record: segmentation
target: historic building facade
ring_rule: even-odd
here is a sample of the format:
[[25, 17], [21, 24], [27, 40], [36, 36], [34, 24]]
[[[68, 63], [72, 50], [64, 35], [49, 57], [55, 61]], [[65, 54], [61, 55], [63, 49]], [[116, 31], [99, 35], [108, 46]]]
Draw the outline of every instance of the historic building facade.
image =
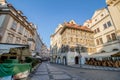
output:
[[[83, 63], [84, 63], [84, 57], [85, 56], [88, 54], [90, 55], [94, 53], [96, 51], [94, 46], [93, 35], [94, 35], [93, 31], [92, 31], [88, 28], [85, 26], [81, 26], [75, 23], [75, 21], [71, 20], [70, 22], [66, 22], [61, 25], [61, 27], [59, 26], [58, 30], [57, 28], [57, 33], [55, 33], [55, 34], [51, 36], [51, 42], [54, 43], [55, 43], [55, 45], [51, 44], [51, 50], [53, 50], [52, 52], [54, 52], [53, 46], [54, 47], [57, 49], [55, 49], [56, 53], [56, 56], [52, 56], [54, 57], [52, 58], [57, 58], [55, 59], [56, 63], [61, 63], [70, 65], [72, 64], [76, 64], [80, 63], [79, 61], [80, 57], [82, 57], [81, 60], [83, 60], [83, 61], [80, 62]], [[77, 52], [77, 49], [79, 46], [80, 54]], [[54, 41], [55, 39], [56, 36], [56, 41]], [[59, 34], [59, 38], [58, 36]], [[52, 54], [54, 55], [54, 53]]]
[[[29, 45], [30, 47], [30, 51], [32, 52], [36, 52], [35, 50], [37, 50], [37, 52], [41, 52], [40, 51], [40, 46], [42, 45], [36, 45], [38, 44], [42, 44], [42, 42], [37, 32], [36, 27], [33, 23], [29, 22], [28, 21], [26, 16], [23, 16], [25, 15], [21, 12], [23, 11], [17, 10], [10, 4], [6, 3], [6, 1], [5, 0], [1, 0], [0, 3], [0, 43], [7, 43], [18, 44], [22, 44]], [[39, 47], [39, 51], [38, 49]]]
[[117, 34], [117, 40], [118, 38], [120, 42], [120, 0], [106, 0], [106, 4], [108, 5], [108, 9], [111, 16], [112, 21], [113, 20], [115, 28], [116, 36]]
[[95, 12], [93, 16], [90, 20], [87, 20], [84, 24], [84, 25], [89, 27], [93, 32], [94, 30], [95, 35], [94, 36], [94, 40], [96, 49], [96, 53], [109, 53], [113, 51], [118, 50], [120, 49], [119, 42], [117, 38], [116, 30], [114, 29], [116, 29], [113, 21], [112, 20], [110, 15], [107, 9], [105, 8], [101, 8], [103, 9], [100, 9], [96, 11]]
[[57, 56], [59, 55], [61, 51], [60, 52], [61, 44], [61, 38], [60, 31], [61, 31], [63, 26], [60, 24], [59, 24], [55, 31], [55, 33], [50, 36], [51, 41], [50, 42], [50, 51], [51, 55], [50, 53], [51, 61], [53, 62], [57, 62]]

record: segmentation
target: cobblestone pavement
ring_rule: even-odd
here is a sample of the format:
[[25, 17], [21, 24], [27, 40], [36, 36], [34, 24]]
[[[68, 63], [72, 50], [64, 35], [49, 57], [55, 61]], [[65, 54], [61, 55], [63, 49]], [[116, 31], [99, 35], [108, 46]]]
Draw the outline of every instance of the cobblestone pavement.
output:
[[74, 68], [66, 66], [54, 64], [42, 63], [34, 73], [30, 74], [30, 75], [28, 80], [120, 80], [119, 75], [120, 77], [120, 72], [118, 71], [112, 71], [96, 70], [92, 70], [79, 68], [78, 70], [78, 68]]
[[56, 67], [54, 67], [47, 63], [42, 63], [37, 69], [35, 72], [31, 73], [28, 79], [29, 80], [81, 80], [77, 77], [69, 74], [63, 70]]

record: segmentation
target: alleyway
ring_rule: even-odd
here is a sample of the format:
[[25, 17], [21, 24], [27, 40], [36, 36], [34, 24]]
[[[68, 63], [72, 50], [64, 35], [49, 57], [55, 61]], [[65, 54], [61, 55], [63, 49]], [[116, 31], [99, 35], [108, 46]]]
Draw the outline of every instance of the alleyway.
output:
[[49, 64], [46, 62], [47, 63], [42, 63], [38, 68], [35, 73], [32, 73], [29, 78], [29, 80], [120, 80], [119, 76], [120, 74], [120, 72], [116, 71], [112, 71], [96, 70], [89, 70], [73, 68], [64, 66], [63, 65]]

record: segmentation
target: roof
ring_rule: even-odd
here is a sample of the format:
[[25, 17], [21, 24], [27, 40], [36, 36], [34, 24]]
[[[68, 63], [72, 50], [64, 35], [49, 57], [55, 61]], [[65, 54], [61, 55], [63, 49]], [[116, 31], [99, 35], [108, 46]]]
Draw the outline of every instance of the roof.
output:
[[71, 23], [67, 22], [69, 23], [64, 23], [63, 26], [64, 26], [61, 32], [61, 35], [63, 33], [66, 28], [70, 28], [80, 30], [89, 32], [93, 32], [91, 29], [85, 26], [83, 26], [76, 24]]

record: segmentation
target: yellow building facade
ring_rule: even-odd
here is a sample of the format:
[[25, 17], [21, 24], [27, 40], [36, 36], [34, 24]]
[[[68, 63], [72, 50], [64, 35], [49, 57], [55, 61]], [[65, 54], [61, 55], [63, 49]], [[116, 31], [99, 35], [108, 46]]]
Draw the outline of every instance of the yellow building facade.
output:
[[63, 26], [64, 26], [61, 32], [61, 39], [62, 43], [60, 44], [64, 45], [68, 45], [72, 52], [73, 51], [74, 51], [78, 44], [79, 46], [79, 44], [84, 47], [85, 47], [87, 52], [89, 53], [87, 54], [91, 54], [95, 52], [94, 43], [93, 37], [94, 35], [93, 31], [92, 31], [88, 28], [84, 26], [83, 26], [76, 24], [73, 20], [67, 23], [64, 23]]
[[[76, 24], [74, 20], [69, 21], [71, 22], [64, 22], [63, 24], [59, 25], [57, 29], [56, 29], [54, 34], [52, 35], [51, 36], [51, 55], [53, 58], [52, 57], [53, 61], [53, 62], [58, 63], [66, 64], [70, 65], [73, 64], [77, 64], [81, 63], [79, 61], [79, 58], [80, 60], [79, 55], [81, 55], [85, 60], [84, 56], [85, 58], [85, 55], [90, 55], [94, 53], [95, 51], [96, 53], [96, 50], [94, 46], [94, 38], [93, 40], [94, 35], [93, 31], [92, 31], [88, 28], [85, 26], [83, 26]], [[78, 46], [81, 48], [80, 53], [81, 54], [79, 54], [76, 50]], [[83, 62], [84, 64], [84, 61]]]

